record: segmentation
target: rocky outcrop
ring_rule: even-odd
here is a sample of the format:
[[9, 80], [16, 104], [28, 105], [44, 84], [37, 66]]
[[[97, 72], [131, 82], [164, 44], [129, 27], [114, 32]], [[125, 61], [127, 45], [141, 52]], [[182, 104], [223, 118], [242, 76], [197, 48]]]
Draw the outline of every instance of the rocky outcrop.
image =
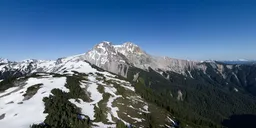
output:
[[167, 71], [172, 71], [180, 74], [187, 75], [187, 71], [189, 70], [189, 71], [195, 68], [200, 68], [205, 71], [204, 66], [200, 65], [201, 62], [183, 60], [179, 59], [175, 59], [167, 57], [159, 57], [153, 56], [149, 54], [144, 51], [137, 45], [130, 42], [127, 42], [121, 45], [114, 45], [110, 42], [104, 41], [94, 46], [94, 48], [85, 54], [85, 59], [89, 61], [89, 62], [106, 70], [110, 71], [114, 73], [119, 74], [125, 77], [127, 76], [127, 72], [130, 66], [132, 66], [146, 70], [148, 70], [149, 67], [155, 70], [162, 69], [160, 70]]
[[123, 76], [126, 77], [129, 68], [129, 64], [127, 61], [126, 57], [120, 53], [116, 51], [115, 47], [109, 42], [103, 42], [99, 44], [98, 44], [91, 50], [87, 52], [84, 56], [85, 59], [91, 63], [99, 67], [109, 71]]

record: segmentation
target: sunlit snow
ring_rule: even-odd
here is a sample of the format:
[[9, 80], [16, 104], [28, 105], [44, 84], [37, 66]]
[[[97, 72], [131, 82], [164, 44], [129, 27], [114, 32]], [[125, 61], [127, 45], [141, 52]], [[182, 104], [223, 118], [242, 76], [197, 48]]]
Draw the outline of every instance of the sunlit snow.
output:
[[[69, 90], [63, 85], [67, 82], [65, 77], [60, 77], [62, 78], [32, 78], [28, 79], [26, 83], [22, 88], [16, 87], [11, 88], [2, 93], [0, 93], [0, 114], [5, 114], [5, 117], [1, 120], [0, 121], [0, 126], [4, 128], [29, 128], [30, 125], [34, 123], [39, 123], [43, 122], [47, 114], [43, 113], [44, 109], [45, 109], [43, 101], [42, 102], [43, 97], [48, 97], [50, 94], [52, 89], [54, 88], [58, 88], [62, 90], [68, 92]], [[24, 96], [22, 96], [26, 91], [28, 87], [35, 85], [36, 84], [43, 84], [36, 94], [30, 99], [28, 100], [23, 101]], [[8, 95], [5, 94], [10, 94]]]

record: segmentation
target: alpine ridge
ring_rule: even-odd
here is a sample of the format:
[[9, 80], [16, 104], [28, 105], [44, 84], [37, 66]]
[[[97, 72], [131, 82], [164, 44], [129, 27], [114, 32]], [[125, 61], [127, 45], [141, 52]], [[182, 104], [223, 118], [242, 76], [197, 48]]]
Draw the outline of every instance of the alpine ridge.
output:
[[[110, 42], [106, 41], [100, 42], [102, 43], [97, 44], [89, 51], [85, 53], [77, 55], [61, 58], [54, 60], [42, 60], [30, 59], [19, 62], [10, 61], [6, 59], [0, 59], [0, 79], [8, 78], [10, 76], [19, 76], [26, 75], [37, 72], [59, 73], [68, 66], [68, 68], [79, 68], [80, 66], [76, 64], [82, 61], [86, 61], [103, 69], [108, 71], [122, 76], [127, 78], [128, 73], [130, 68], [133, 67], [139, 68], [148, 71], [150, 68], [162, 75], [165, 72], [173, 72], [192, 78], [196, 78], [200, 74], [205, 76], [212, 80], [217, 78], [214, 78], [212, 74], [213, 72], [215, 76], [221, 77], [218, 79], [224, 79], [222, 80], [231, 79], [241, 86], [252, 87], [254, 88], [254, 84], [246, 85], [250, 79], [245, 81], [244, 78], [239, 78], [239, 72], [242, 68], [255, 65], [254, 63], [245, 64], [241, 65], [237, 64], [231, 64], [219, 61], [191, 61], [171, 58], [169, 57], [159, 57], [151, 55], [142, 50], [139, 46], [130, 42], [126, 42], [121, 45], [114, 45]], [[249, 83], [255, 83], [254, 81]]]
[[186, 74], [186, 70], [192, 69], [195, 68], [199, 68], [203, 69], [204, 67], [200, 65], [200, 62], [183, 60], [170, 58], [168, 57], [158, 57], [150, 55], [144, 51], [137, 45], [130, 42], [127, 42], [121, 45], [112, 45], [112, 43], [108, 42], [105, 41], [98, 44], [91, 50], [85, 54], [85, 59], [94, 64], [106, 70], [116, 73], [125, 77], [127, 77], [127, 73], [130, 66], [132, 66], [140, 68], [146, 70], [148, 70], [149, 67], [155, 69], [153, 70], [158, 70], [158, 69], [166, 71], [173, 71], [180, 74]]
[[128, 70], [132, 66], [146, 70], [148, 70], [149, 67], [157, 71], [159, 70], [166, 71], [172, 71], [181, 74], [185, 75], [190, 76], [190, 71], [194, 69], [199, 69], [205, 71], [207, 67], [203, 65], [202, 62], [192, 61], [183, 60], [166, 57], [158, 57], [150, 55], [144, 51], [137, 45], [130, 42], [127, 42], [121, 45], [114, 45], [110, 42], [104, 41], [92, 47], [93, 49], [83, 54], [68, 57], [64, 58], [60, 58], [55, 61], [42, 60], [30, 59], [19, 62], [13, 62], [6, 59], [1, 59], [1, 65], [0, 70], [3, 74], [5, 71], [9, 71], [25, 74], [36, 72], [54, 72], [58, 71], [58, 68], [62, 66], [67, 62], [76, 61], [87, 61], [91, 63], [108, 71], [127, 77]]

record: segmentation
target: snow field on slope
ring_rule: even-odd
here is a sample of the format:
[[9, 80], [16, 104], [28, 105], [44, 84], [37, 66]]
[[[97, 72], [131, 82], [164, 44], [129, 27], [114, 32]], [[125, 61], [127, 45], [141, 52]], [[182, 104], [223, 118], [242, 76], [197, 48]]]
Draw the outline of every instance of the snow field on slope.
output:
[[[0, 126], [4, 128], [29, 128], [30, 125], [34, 123], [39, 123], [43, 122], [47, 115], [47, 114], [43, 113], [43, 112], [45, 108], [43, 100], [42, 102], [43, 97], [47, 97], [51, 94], [51, 90], [55, 88], [58, 88], [66, 92], [70, 91], [64, 86], [66, 82], [66, 78], [65, 77], [61, 77], [59, 78], [30, 78], [26, 81], [26, 85], [21, 88], [17, 87], [13, 87], [0, 94], [0, 114], [5, 114], [5, 117], [1, 120], [0, 121]], [[43, 84], [36, 94], [28, 100], [23, 101], [24, 96], [21, 95], [25, 94], [28, 87], [35, 85], [36, 84]], [[5, 95], [8, 94], [10, 95]], [[14, 103], [9, 103], [12, 102]], [[22, 104], [17, 104], [20, 103]]]
[[[88, 74], [88, 73], [92, 73], [95, 75], [89, 75], [88, 80], [90, 81], [83, 83], [79, 86], [83, 88], [87, 87], [87, 92], [91, 93], [90, 94], [90, 98], [93, 102], [85, 102], [80, 99], [80, 103], [76, 102], [75, 99], [70, 99], [69, 101], [74, 104], [78, 107], [81, 108], [82, 114], [84, 114], [90, 117], [90, 119], [94, 120], [95, 119], [94, 114], [95, 116], [94, 106], [98, 107], [98, 102], [100, 102], [103, 98], [101, 93], [97, 90], [98, 86], [104, 86], [104, 90], [106, 94], [107, 93], [111, 94], [106, 107], [110, 110], [108, 111], [107, 112], [107, 119], [109, 123], [114, 123], [112, 116], [123, 121], [124, 123], [128, 124], [127, 122], [121, 119], [118, 115], [118, 111], [119, 111], [118, 107], [113, 107], [113, 102], [118, 98], [123, 97], [120, 95], [116, 95], [117, 91], [113, 86], [114, 85], [107, 85], [102, 81], [97, 81], [96, 79], [96, 75], [94, 74], [98, 73], [103, 74], [106, 79], [107, 80], [111, 80], [115, 82], [120, 86], [124, 87], [126, 89], [134, 92], [135, 91], [134, 87], [132, 87], [130, 83], [126, 81], [115, 78], [113, 77], [117, 76], [107, 72], [100, 72], [93, 68], [86, 62], [78, 61], [80, 62], [74, 62], [70, 61], [72, 62], [66, 62], [65, 66], [61, 67], [67, 71], [75, 71]], [[99, 128], [112, 127], [112, 125], [101, 123], [103, 122], [95, 122], [92, 124], [98, 125]], [[139, 99], [141, 98], [139, 97], [135, 97]], [[141, 121], [138, 118], [137, 121]], [[143, 102], [145, 101], [139, 100]], [[85, 84], [88, 83], [90, 84]]]
[[[81, 81], [80, 83], [80, 87], [86, 89], [86, 93], [87, 91], [90, 95], [91, 102], [85, 102], [80, 99], [78, 100], [81, 102], [78, 102], [74, 99], [69, 99], [70, 102], [74, 104], [81, 109], [82, 114], [89, 116], [91, 120], [94, 120], [95, 118], [95, 113], [94, 108], [95, 106], [98, 107], [98, 103], [102, 100], [103, 100], [103, 94], [98, 91], [98, 86], [103, 86], [104, 88], [104, 93], [108, 93], [111, 95], [108, 100], [106, 106], [109, 110], [105, 113], [107, 113], [107, 119], [109, 123], [114, 123], [113, 119], [111, 118], [113, 117], [117, 119], [121, 120], [126, 123], [128, 123], [127, 122], [121, 119], [118, 115], [118, 111], [119, 111], [118, 107], [113, 107], [113, 102], [118, 98], [122, 97], [121, 95], [117, 95], [117, 90], [112, 84], [108, 85], [102, 81], [97, 81], [96, 78], [97, 76], [95, 72], [93, 73], [95, 74], [89, 74], [88, 79], [88, 81]], [[127, 90], [133, 91], [134, 89], [129, 82], [122, 80], [121, 80], [114, 78], [112, 78], [116, 76], [106, 72], [101, 72], [95, 71], [97, 72], [104, 75], [105, 78], [106, 76], [106, 80], [113, 80], [113, 81], [118, 83], [119, 85], [123, 87]], [[98, 125], [98, 127], [102, 128], [106, 127], [110, 127], [113, 125], [105, 124], [102, 122], [93, 122], [93, 124]]]
[[[68, 60], [64, 61], [65, 63], [56, 66], [56, 69], [58, 69], [58, 72], [56, 73], [67, 74], [74, 74], [70, 71], [76, 71], [80, 73], [87, 73], [85, 74], [92, 73], [100, 73], [104, 75], [113, 77], [116, 75], [112, 75], [112, 74], [105, 71], [104, 72], [100, 72], [93, 68], [91, 66], [89, 63], [82, 61], [75, 61]], [[64, 71], [69, 71], [66, 73], [64, 73]]]
[[[119, 115], [118, 117], [117, 111], [119, 111], [118, 107], [113, 107], [113, 104], [114, 100], [115, 100], [120, 97], [123, 97], [119, 95], [118, 96], [116, 95], [114, 96], [112, 96], [110, 97], [108, 102], [107, 103], [107, 107], [110, 108], [111, 112], [111, 115], [116, 118], [120, 120]], [[109, 120], [114, 120], [112, 118], [110, 115], [111, 119], [108, 119]], [[109, 118], [109, 116], [107, 117]]]
[[[94, 114], [95, 116], [94, 107], [94, 106], [103, 99], [102, 95], [97, 89], [99, 85], [97, 85], [95, 79], [96, 81], [95, 77], [91, 76], [89, 76], [88, 79], [89, 79], [89, 83], [90, 83], [87, 88], [87, 92], [91, 93], [90, 94], [90, 100], [91, 98], [92, 102], [85, 102], [80, 99], [79, 98], [80, 102], [81, 103], [76, 102], [75, 99], [70, 99], [69, 101], [74, 104], [78, 107], [81, 108], [82, 112], [82, 114], [89, 116], [91, 120], [94, 120], [95, 119]], [[82, 84], [79, 86], [83, 87], [88, 86], [84, 83], [80, 83]]]
[[[113, 80], [119, 83], [119, 85], [134, 92], [135, 92], [134, 86], [133, 88], [130, 83], [126, 81], [115, 78], [114, 78], [107, 76], [106, 75], [106, 80]], [[125, 85], [124, 86], [124, 84], [125, 84]]]
[[128, 117], [138, 122], [142, 122], [142, 119], [136, 118], [137, 117], [132, 117], [129, 115], [127, 115]]
[[[50, 95], [50, 91], [55, 88], [59, 88], [65, 91], [70, 91], [65, 87], [66, 79], [67, 78], [63, 77], [61, 82], [57, 79], [61, 78], [47, 78], [52, 77], [43, 73], [39, 73], [40, 77], [44, 77], [42, 79], [36, 78], [30, 78], [27, 83], [23, 90], [24, 92], [20, 94], [21, 90], [12, 93], [11, 97], [18, 100], [11, 104], [5, 104], [11, 101], [7, 101], [3, 102], [3, 98], [10, 96], [10, 95], [0, 98], [0, 107], [5, 109], [0, 109], [0, 115], [6, 113], [5, 118], [0, 121], [0, 126], [11, 128], [15, 128], [17, 127], [22, 128], [26, 128], [30, 125], [34, 123], [41, 123], [45, 118], [47, 114], [43, 114], [44, 108], [44, 104], [42, 98]], [[106, 106], [109, 110], [107, 112], [107, 118], [109, 123], [114, 123], [112, 117], [116, 118], [121, 120], [127, 124], [127, 122], [123, 121], [118, 115], [119, 108], [113, 106], [113, 102], [123, 96], [119, 95], [116, 95], [117, 91], [113, 85], [107, 85], [102, 81], [97, 81], [96, 79], [97, 73], [103, 74], [106, 79], [118, 83], [118, 85], [123, 87], [127, 90], [134, 91], [134, 89], [129, 82], [115, 78], [113, 78], [117, 76], [107, 72], [101, 72], [91, 67], [89, 63], [82, 61], [77, 60], [80, 56], [75, 57], [64, 58], [61, 63], [49, 68], [48, 72], [54, 72], [62, 74], [72, 75], [75, 73], [71, 71], [76, 71], [80, 73], [87, 73], [85, 74], [94, 73], [89, 75], [87, 82], [80, 81], [80, 88], [86, 88], [90, 95], [91, 102], [85, 102], [80, 99], [80, 103], [76, 102], [75, 99], [69, 99], [70, 102], [74, 104], [81, 109], [82, 114], [89, 116], [93, 120], [95, 119], [94, 114], [95, 116], [94, 106], [98, 107], [98, 103], [103, 99], [102, 94], [97, 90], [98, 86], [104, 86], [105, 92], [111, 94], [110, 98], [106, 102]], [[27, 86], [30, 86], [42, 83], [44, 84], [32, 98], [26, 101], [23, 101], [23, 104], [17, 104], [17, 102], [23, 100], [23, 94], [25, 93]], [[93, 122], [93, 124], [98, 125], [99, 128], [115, 127], [115, 124], [105, 124], [101, 122]], [[0, 97], [19, 88], [15, 87], [7, 90], [1, 94], [0, 92]], [[16, 123], [18, 119], [20, 122], [14, 124], [10, 124], [15, 120]], [[11, 109], [14, 110], [13, 113], [9, 114]], [[30, 79], [35, 80], [33, 81], [29, 81]], [[49, 63], [44, 65], [50, 65]], [[53, 81], [52, 83], [49, 81]], [[14, 115], [17, 113], [15, 117]]]
[[[74, 104], [78, 107], [81, 108], [82, 114], [89, 116], [91, 120], [93, 120], [95, 119], [94, 115], [95, 115], [94, 107], [97, 106], [100, 101], [103, 100], [102, 94], [97, 90], [98, 86], [102, 86], [103, 84], [105, 91], [105, 93], [108, 93], [114, 96], [114, 97], [110, 96], [108, 103], [107, 101], [107, 106], [110, 110], [112, 112], [108, 112], [107, 116], [108, 120], [110, 123], [114, 123], [113, 119], [112, 121], [112, 116], [117, 117], [115, 118], [120, 119], [117, 114], [118, 108], [116, 107], [112, 107], [112, 102], [117, 98], [122, 96], [118, 96], [115, 94], [117, 90], [114, 87], [110, 86], [106, 87], [106, 84], [101, 81], [96, 81], [95, 76], [91, 76], [91, 75], [87, 77], [89, 78], [87, 79], [90, 81], [86, 82], [90, 84], [86, 84], [81, 82], [81, 87], [86, 87], [87, 85], [87, 92], [91, 93], [90, 94], [90, 100], [91, 98], [92, 102], [85, 102], [80, 99], [80, 103], [75, 101], [75, 99], [70, 99], [69, 101]], [[105, 124], [101, 122], [96, 122], [92, 123], [99, 126], [97, 127], [103, 128], [101, 127], [105, 128], [113, 126], [114, 125]], [[99, 83], [100, 83], [100, 85], [96, 84]]]

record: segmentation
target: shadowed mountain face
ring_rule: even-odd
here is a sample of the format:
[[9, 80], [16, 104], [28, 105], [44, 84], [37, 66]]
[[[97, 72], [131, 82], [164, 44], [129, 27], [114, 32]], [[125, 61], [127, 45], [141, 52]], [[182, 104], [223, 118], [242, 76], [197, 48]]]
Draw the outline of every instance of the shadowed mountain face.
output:
[[233, 115], [228, 119], [227, 119], [222, 122], [223, 126], [230, 128], [255, 128], [256, 126], [256, 115]]
[[210, 83], [211, 84], [225, 88], [228, 88], [232, 90], [250, 93], [256, 96], [256, 64], [233, 65], [230, 65], [218, 63], [205, 63], [203, 64], [207, 67], [206, 68], [205, 70], [193, 69], [190, 73], [193, 79]]
[[[152, 69], [146, 71], [136, 68], [130, 68], [128, 78], [132, 80], [133, 77], [139, 73], [137, 80], [142, 82], [145, 86], [155, 91], [154, 92], [155, 97], [161, 97], [154, 99], [148, 99], [151, 100], [160, 106], [162, 106], [171, 112], [177, 117], [182, 120], [181, 122], [187, 121], [192, 122], [201, 126], [206, 127], [210, 126], [215, 127], [215, 124], [221, 124], [222, 121], [232, 115], [237, 114], [256, 114], [256, 97], [250, 94], [244, 87], [231, 84], [221, 84], [222, 81], [215, 81], [214, 78], [209, 78], [209, 76], [214, 77], [214, 74], [208, 76], [201, 71], [196, 72], [196, 71], [191, 72], [193, 78], [189, 77], [169, 71], [162, 72], [160, 74]], [[149, 92], [141, 92], [141, 95], [145, 95], [146, 98]]]

